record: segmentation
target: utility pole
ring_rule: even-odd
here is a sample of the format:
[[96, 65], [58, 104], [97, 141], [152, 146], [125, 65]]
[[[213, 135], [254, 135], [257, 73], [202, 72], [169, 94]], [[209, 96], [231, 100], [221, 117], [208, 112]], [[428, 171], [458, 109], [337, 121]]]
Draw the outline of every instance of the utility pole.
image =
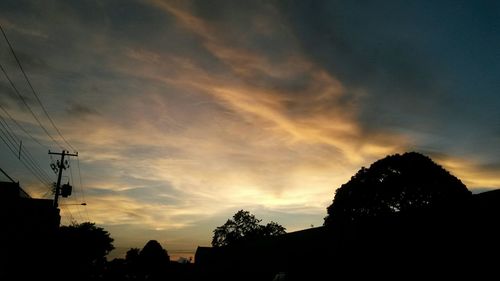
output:
[[64, 150], [60, 153], [52, 152], [49, 149], [49, 154], [52, 155], [60, 155], [61, 157], [60, 162], [59, 160], [57, 164], [58, 172], [58, 176], [56, 186], [54, 201], [54, 207], [57, 208], [58, 206], [58, 198], [60, 194], [60, 188], [62, 173], [63, 170], [66, 169], [66, 165], [64, 161], [65, 156], [73, 156], [77, 157], [79, 153], [71, 154], [70, 155], [69, 151]]

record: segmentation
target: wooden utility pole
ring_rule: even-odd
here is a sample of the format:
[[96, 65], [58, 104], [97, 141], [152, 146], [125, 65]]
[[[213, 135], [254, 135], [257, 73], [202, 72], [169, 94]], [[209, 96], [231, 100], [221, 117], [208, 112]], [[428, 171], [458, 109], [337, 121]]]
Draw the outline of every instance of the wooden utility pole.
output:
[[60, 194], [60, 188], [62, 173], [63, 170], [67, 168], [65, 162], [64, 164], [64, 160], [65, 156], [73, 156], [77, 157], [79, 153], [71, 154], [70, 155], [69, 151], [64, 150], [60, 153], [52, 152], [49, 149], [49, 154], [52, 155], [60, 155], [61, 157], [60, 162], [59, 160], [57, 164], [58, 172], [58, 176], [56, 186], [54, 201], [54, 207], [57, 208], [58, 206], [58, 198]]

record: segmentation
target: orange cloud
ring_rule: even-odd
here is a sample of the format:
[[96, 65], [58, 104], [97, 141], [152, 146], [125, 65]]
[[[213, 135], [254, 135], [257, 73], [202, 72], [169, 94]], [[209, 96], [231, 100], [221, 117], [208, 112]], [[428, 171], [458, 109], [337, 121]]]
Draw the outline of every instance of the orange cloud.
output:
[[[136, 180], [167, 182], [175, 189], [182, 192], [186, 203], [169, 207], [146, 204], [128, 197], [120, 197], [115, 210], [108, 216], [97, 216], [100, 222], [109, 224], [132, 223], [135, 218], [126, 216], [128, 211], [151, 209], [155, 211], [143, 215], [138, 221], [145, 222], [153, 228], [186, 227], [193, 223], [188, 220], [177, 222], [167, 217], [159, 221], [153, 214], [160, 213], [219, 214], [238, 207], [259, 204], [269, 209], [281, 210], [303, 206], [322, 215], [333, 197], [334, 190], [349, 179], [358, 169], [388, 154], [403, 151], [412, 144], [410, 138], [399, 134], [366, 132], [357, 122], [358, 108], [356, 95], [345, 88], [339, 80], [302, 56], [292, 37], [289, 46], [292, 55], [282, 60], [270, 62], [266, 57], [247, 49], [229, 44], [220, 33], [207, 22], [192, 15], [189, 11], [161, 2], [154, 3], [176, 18], [182, 27], [199, 36], [205, 48], [229, 68], [230, 73], [210, 72], [199, 66], [198, 62], [186, 57], [137, 48], [125, 50], [122, 60], [116, 60], [111, 66], [118, 73], [164, 84], [169, 88], [150, 89], [123, 100], [116, 100], [114, 105], [126, 113], [119, 122], [106, 113], [87, 118], [84, 122], [91, 122], [93, 126], [75, 126], [85, 129], [71, 132], [85, 153], [81, 159], [87, 163], [106, 163], [114, 169], [113, 180], [119, 181], [120, 175], [126, 175]], [[258, 83], [262, 77], [285, 83], [302, 78], [300, 89], [275, 87], [273, 83]], [[94, 182], [92, 186], [100, 186], [119, 191], [128, 188], [127, 183]], [[110, 198], [97, 198], [93, 207], [99, 212], [107, 209]], [[134, 153], [134, 149], [146, 150], [142, 156]], [[478, 174], [466, 173], [467, 178]]]
[[470, 189], [483, 189], [498, 188], [500, 185], [500, 176], [498, 175], [497, 168], [490, 168], [486, 165], [481, 164], [481, 162], [472, 158], [467, 159], [456, 157], [448, 156], [441, 154], [437, 154], [432, 158], [456, 176]]

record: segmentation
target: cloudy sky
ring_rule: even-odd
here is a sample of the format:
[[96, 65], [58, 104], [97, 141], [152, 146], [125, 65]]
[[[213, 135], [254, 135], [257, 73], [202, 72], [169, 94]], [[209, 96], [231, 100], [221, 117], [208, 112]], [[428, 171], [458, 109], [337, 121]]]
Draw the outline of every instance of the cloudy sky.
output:
[[[64, 137], [79, 153], [78, 161], [73, 157], [63, 180], [72, 182], [76, 190], [71, 198], [62, 199], [62, 224], [90, 220], [110, 231], [117, 248], [113, 254], [120, 257], [129, 247], [142, 247], [149, 239], [156, 239], [174, 256], [192, 256], [197, 245], [210, 245], [213, 230], [240, 209], [249, 210], [264, 222], [277, 221], [291, 231], [321, 225], [336, 188], [346, 181], [361, 167], [389, 154], [413, 151], [425, 153], [457, 176], [474, 192], [500, 187], [500, 5], [495, 1], [165, 1], [158, 0], [140, 1], [37, 1], [5, 0], [0, 2], [0, 22], [42, 103]], [[74, 150], [65, 144], [47, 118], [23, 77], [5, 41], [0, 37], [0, 63], [48, 134], [40, 126], [1, 72], [0, 79], [1, 124], [9, 127], [50, 180], [56, 180], [47, 151]], [[3, 141], [0, 145], [0, 167], [17, 180], [33, 197], [50, 197], [49, 188], [28, 171]], [[10, 117], [33, 137], [26, 135]], [[76, 206], [85, 201], [88, 207]]]

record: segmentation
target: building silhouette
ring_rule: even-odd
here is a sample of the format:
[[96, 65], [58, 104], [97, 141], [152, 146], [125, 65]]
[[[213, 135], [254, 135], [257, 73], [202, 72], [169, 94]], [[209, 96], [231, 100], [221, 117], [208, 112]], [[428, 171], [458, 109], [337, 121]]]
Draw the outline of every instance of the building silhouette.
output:
[[13, 182], [0, 182], [0, 221], [1, 225], [0, 240], [2, 251], [0, 251], [0, 277], [10, 277], [14, 274], [25, 277], [39, 269], [45, 271], [51, 260], [51, 250], [60, 222], [60, 218], [59, 209], [53, 206], [53, 200], [47, 199], [37, 199], [33, 198], [20, 187], [19, 183]]

